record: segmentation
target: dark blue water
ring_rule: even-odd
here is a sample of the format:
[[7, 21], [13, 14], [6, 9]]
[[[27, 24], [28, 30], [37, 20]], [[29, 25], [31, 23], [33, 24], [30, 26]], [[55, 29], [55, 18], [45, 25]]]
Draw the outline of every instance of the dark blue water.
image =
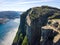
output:
[[[10, 35], [10, 33], [11, 33], [11, 35], [13, 35], [11, 38], [13, 38], [14, 35], [13, 35], [13, 33], [16, 33], [17, 28], [18, 29], [20, 20], [19, 19], [10, 20], [10, 21], [4, 24], [0, 24], [0, 44], [2, 44], [2, 45], [8, 45], [8, 44], [3, 44], [6, 38], [8, 40], [7, 37], [8, 37], [8, 35]], [[2, 41], [3, 43], [1, 43]], [[9, 33], [9, 32], [11, 32]], [[9, 43], [7, 42], [7, 43]], [[10, 39], [10, 38], [9, 38]]]

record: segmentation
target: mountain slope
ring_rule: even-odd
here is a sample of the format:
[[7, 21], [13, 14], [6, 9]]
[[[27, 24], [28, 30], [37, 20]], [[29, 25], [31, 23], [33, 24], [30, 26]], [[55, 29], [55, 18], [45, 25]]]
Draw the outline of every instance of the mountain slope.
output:
[[11, 19], [16, 18], [20, 16], [19, 12], [15, 11], [1, 11], [0, 14], [0, 18], [7, 18]]
[[[20, 17], [21, 21], [20, 19], [20, 25], [17, 33], [12, 45], [41, 45], [39, 44], [44, 45], [51, 45], [55, 44], [53, 42], [52, 44], [54, 37], [58, 34], [60, 33], [54, 31], [53, 33], [53, 29], [49, 29], [51, 28], [47, 29], [43, 28], [42, 27], [47, 25], [49, 20], [53, 21], [52, 20], [52, 19], [56, 20], [54, 19], [60, 19], [60, 9], [52, 7], [46, 6], [40, 6], [42, 7], [37, 7], [31, 8], [22, 14]], [[51, 25], [53, 25], [52, 23]], [[50, 24], [49, 23], [49, 25], [50, 25]], [[55, 26], [55, 25], [54, 24], [54, 26]], [[48, 34], [49, 34], [49, 35], [48, 36]], [[41, 39], [41, 37], [42, 37], [42, 38]], [[58, 42], [57, 41], [57, 43], [58, 43]]]

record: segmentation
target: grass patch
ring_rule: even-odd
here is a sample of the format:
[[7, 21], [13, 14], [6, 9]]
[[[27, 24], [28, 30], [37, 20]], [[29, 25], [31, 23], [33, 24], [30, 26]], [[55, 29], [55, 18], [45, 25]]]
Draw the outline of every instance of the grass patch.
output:
[[28, 40], [26, 35], [22, 43], [22, 45], [28, 45]]

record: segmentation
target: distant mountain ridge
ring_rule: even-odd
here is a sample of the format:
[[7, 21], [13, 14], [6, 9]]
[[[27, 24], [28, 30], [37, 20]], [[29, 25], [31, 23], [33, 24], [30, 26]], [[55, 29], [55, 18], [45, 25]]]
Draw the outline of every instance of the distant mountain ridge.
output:
[[13, 11], [0, 11], [0, 18], [7, 18], [12, 19], [20, 17], [20, 13], [21, 13], [23, 12]]

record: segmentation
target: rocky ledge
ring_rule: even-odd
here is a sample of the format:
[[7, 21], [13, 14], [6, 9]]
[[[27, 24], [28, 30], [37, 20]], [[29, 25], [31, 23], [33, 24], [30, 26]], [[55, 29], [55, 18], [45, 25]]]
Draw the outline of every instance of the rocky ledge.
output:
[[[19, 28], [15, 38], [12, 45], [60, 45], [60, 36], [59, 35], [60, 35], [60, 31], [57, 30], [59, 26], [59, 24], [60, 22], [58, 20], [60, 20], [60, 9], [48, 6], [34, 7], [34, 8], [31, 8], [22, 14], [20, 17], [20, 25], [19, 25]], [[57, 20], [58, 23], [55, 22]], [[49, 21], [51, 21], [50, 23]], [[55, 40], [56, 38], [57, 40]], [[55, 23], [54, 22], [55, 22]]]

